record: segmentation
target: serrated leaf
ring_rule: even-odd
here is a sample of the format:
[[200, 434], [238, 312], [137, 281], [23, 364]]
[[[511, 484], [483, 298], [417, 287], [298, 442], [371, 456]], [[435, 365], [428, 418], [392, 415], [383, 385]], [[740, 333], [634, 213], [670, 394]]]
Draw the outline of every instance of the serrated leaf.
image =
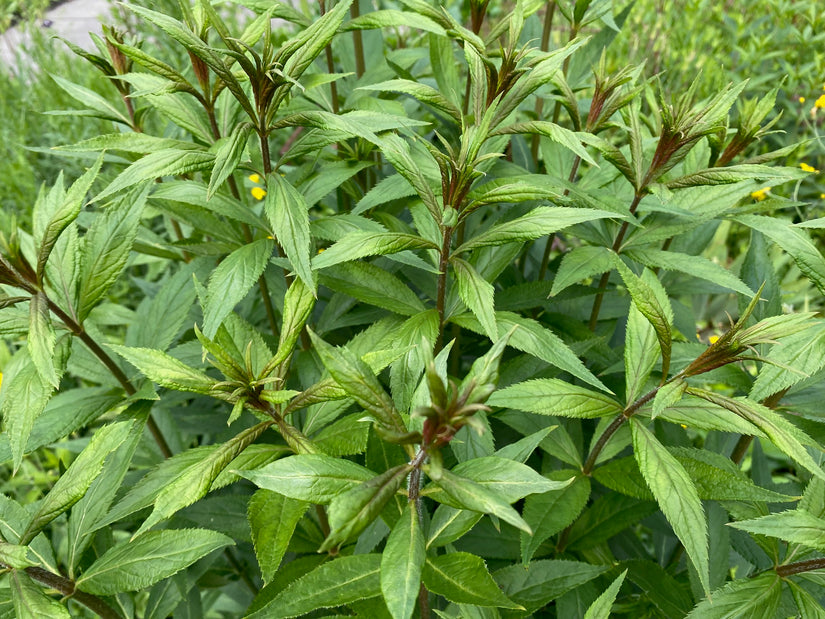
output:
[[50, 74], [57, 85], [74, 99], [95, 111], [99, 117], [121, 123], [130, 127], [131, 123], [127, 117], [111, 103], [103, 97], [90, 89], [81, 86], [54, 74]]
[[418, 514], [413, 502], [408, 502], [401, 516], [391, 531], [382, 554], [380, 579], [382, 594], [393, 619], [409, 619], [412, 615], [418, 597], [422, 573], [426, 556], [425, 542], [421, 529]]
[[610, 397], [557, 379], [534, 379], [498, 390], [492, 394], [487, 403], [491, 406], [509, 407], [539, 414], [579, 418], [595, 418], [622, 414], [622, 407]]
[[72, 619], [65, 606], [47, 595], [42, 587], [34, 583], [32, 579], [22, 570], [12, 570], [9, 579], [11, 594], [14, 610], [14, 618], [19, 619], [42, 619], [46, 617], [57, 619]]
[[109, 424], [97, 430], [87, 446], [61, 476], [38, 506], [20, 539], [20, 544], [27, 544], [50, 522], [66, 511], [82, 498], [96, 477], [100, 474], [106, 457], [124, 442], [134, 426], [134, 420], [125, 420]]
[[351, 232], [325, 251], [312, 259], [312, 269], [318, 270], [341, 263], [360, 259], [368, 256], [392, 254], [411, 249], [439, 249], [437, 245], [421, 237], [412, 234], [389, 232], [380, 233], [370, 232]]
[[442, 206], [425, 176], [410, 154], [409, 145], [397, 135], [390, 134], [381, 137], [376, 143], [382, 154], [403, 178], [411, 185], [430, 213], [435, 221], [441, 221]]
[[454, 508], [443, 503], [436, 508], [429, 526], [429, 535], [427, 541], [427, 548], [435, 548], [447, 545], [459, 539], [468, 532], [480, 521], [484, 514], [477, 512]]
[[448, 600], [455, 603], [522, 610], [523, 607], [509, 599], [500, 589], [489, 572], [483, 558], [464, 552], [454, 552], [433, 558], [428, 558], [423, 569], [423, 581], [429, 591], [443, 596]]
[[56, 389], [59, 385], [59, 378], [54, 366], [54, 351], [56, 340], [54, 329], [52, 325], [47, 298], [42, 292], [37, 292], [30, 299], [30, 310], [29, 331], [27, 339], [27, 346], [32, 360], [41, 379]]
[[363, 599], [381, 596], [380, 579], [381, 554], [364, 554], [359, 555], [341, 557], [321, 565], [291, 583], [267, 603], [251, 614], [247, 615], [247, 619], [289, 619], [319, 609], [339, 606]]
[[319, 279], [320, 283], [335, 291], [352, 297], [360, 301], [403, 315], [411, 316], [427, 310], [416, 293], [411, 290], [400, 278], [373, 264], [359, 261], [342, 263], [324, 270]]
[[574, 132], [550, 121], [529, 121], [506, 126], [495, 131], [490, 135], [513, 134], [530, 134], [545, 137], [568, 149], [584, 161], [595, 167], [599, 167], [582, 145], [582, 139]]
[[453, 272], [456, 278], [458, 294], [461, 299], [474, 314], [484, 329], [487, 336], [495, 342], [498, 338], [494, 305], [494, 286], [483, 278], [471, 264], [459, 258], [453, 258], [450, 262], [454, 268]]
[[753, 519], [729, 523], [729, 526], [755, 534], [778, 538], [787, 542], [798, 544], [821, 551], [825, 548], [825, 520], [817, 517], [802, 508], [796, 510], [781, 512]]
[[121, 543], [109, 549], [99, 558], [77, 579], [76, 584], [79, 590], [98, 595], [111, 595], [122, 592], [141, 590], [174, 574], [215, 550], [234, 544], [232, 539], [218, 532], [202, 529], [173, 529], [146, 533], [136, 540]]
[[606, 247], [592, 246], [579, 246], [564, 254], [560, 265], [553, 282], [550, 296], [555, 296], [568, 287], [583, 280], [608, 271], [612, 269], [613, 263], [610, 252]]
[[248, 519], [252, 533], [253, 544], [264, 584], [271, 582], [286, 552], [296, 526], [310, 505], [306, 502], [290, 498], [276, 492], [260, 488], [250, 499], [248, 509]]
[[401, 487], [412, 470], [412, 465], [404, 464], [392, 468], [333, 498], [329, 506], [329, 522], [331, 530], [319, 551], [323, 551], [333, 547], [337, 547], [362, 531], [376, 518], [387, 503]]
[[752, 578], [741, 579], [729, 582], [706, 599], [702, 601], [687, 615], [686, 619], [728, 619], [734, 617], [739, 617], [751, 619], [773, 619], [779, 606], [782, 589], [782, 580], [772, 570]]
[[0, 563], [11, 568], [18, 569], [24, 569], [38, 564], [29, 558], [29, 550], [27, 546], [14, 544], [0, 540]]
[[564, 207], [539, 207], [526, 214], [513, 220], [497, 224], [475, 236], [454, 250], [453, 256], [481, 247], [502, 245], [506, 243], [529, 241], [557, 232], [572, 225], [604, 218], [615, 218], [618, 214], [592, 209], [584, 209]]
[[[805, 378], [805, 375], [813, 375], [825, 366], [825, 328], [809, 329], [782, 339], [781, 343], [773, 347], [766, 357], [767, 363], [763, 364], [749, 395], [750, 400], [760, 401], [769, 396], [792, 386]], [[796, 371], [791, 371], [786, 368], [791, 368]]]
[[191, 367], [162, 351], [146, 348], [133, 348], [110, 344], [109, 347], [144, 374], [148, 378], [162, 387], [175, 390], [203, 394], [210, 394], [217, 381], [201, 371]]
[[250, 123], [241, 123], [234, 126], [231, 134], [221, 142], [215, 151], [214, 162], [206, 194], [207, 200], [211, 198], [225, 180], [237, 169], [242, 157], [253, 128]]
[[241, 476], [247, 478], [260, 487], [282, 494], [293, 499], [319, 504], [327, 504], [335, 497], [375, 477], [375, 473], [364, 467], [348, 460], [319, 454], [303, 454], [282, 459], [256, 470], [238, 472]]
[[661, 268], [666, 270], [679, 272], [708, 281], [752, 298], [755, 293], [737, 277], [727, 269], [701, 256], [696, 256], [673, 251], [665, 251], [650, 249], [635, 249], [626, 253], [629, 257], [651, 269]]
[[[358, 90], [385, 92], [396, 92], [409, 95], [435, 109], [458, 123], [461, 123], [461, 111], [437, 90], [425, 84], [404, 79], [395, 79], [359, 87]], [[421, 17], [411, 13], [399, 13], [405, 17]], [[379, 11], [369, 14], [374, 15], [388, 11]], [[408, 28], [411, 24], [405, 24]]]
[[663, 410], [677, 403], [683, 396], [688, 385], [682, 378], [665, 384], [657, 391], [653, 401], [652, 407], [651, 418], [655, 419], [661, 414]]
[[220, 325], [237, 303], [243, 299], [264, 271], [273, 252], [274, 242], [269, 239], [260, 239], [235, 250], [213, 271], [208, 284], [206, 301], [204, 311], [203, 333], [209, 338], [214, 338]]
[[634, 451], [640, 470], [666, 518], [684, 547], [696, 570], [705, 592], [709, 592], [709, 567], [707, 521], [695, 486], [682, 465], [664, 448], [650, 431], [633, 417], [631, 423]]
[[522, 518], [508, 503], [502, 495], [467, 478], [455, 474], [447, 469], [443, 469], [441, 478], [435, 484], [445, 493], [450, 505], [473, 511], [492, 514], [526, 532], [531, 533], [530, 527]]
[[288, 181], [276, 172], [267, 177], [267, 193], [264, 205], [265, 211], [275, 236], [283, 248], [297, 275], [311, 291], [316, 289], [310, 261], [311, 240], [309, 222], [309, 206], [301, 193]]
[[652, 325], [632, 303], [629, 310], [625, 336], [625, 343], [624, 354], [626, 390], [625, 401], [629, 405], [642, 395], [642, 391], [659, 357], [660, 349], [656, 333]]
[[609, 619], [611, 614], [612, 606], [628, 571], [624, 570], [611, 584], [591, 605], [585, 614], [584, 619]]

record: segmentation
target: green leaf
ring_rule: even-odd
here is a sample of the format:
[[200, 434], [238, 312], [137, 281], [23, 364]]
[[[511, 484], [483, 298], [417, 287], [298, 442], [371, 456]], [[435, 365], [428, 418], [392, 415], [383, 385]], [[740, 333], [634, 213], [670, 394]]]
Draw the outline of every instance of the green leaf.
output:
[[422, 573], [426, 556], [426, 549], [417, 511], [413, 502], [408, 502], [401, 516], [391, 531], [382, 554], [380, 578], [382, 594], [393, 619], [409, 619], [412, 615], [418, 597]]
[[459, 539], [473, 528], [483, 517], [482, 513], [455, 508], [443, 503], [436, 508], [429, 526], [429, 535], [427, 541], [427, 548], [435, 548], [447, 545]]
[[130, 419], [109, 424], [97, 430], [86, 447], [61, 476], [38, 506], [20, 539], [20, 544], [28, 544], [46, 525], [66, 511], [82, 498], [101, 471], [106, 457], [123, 443], [132, 431], [135, 421]]
[[508, 407], [540, 414], [578, 418], [595, 418], [622, 414], [622, 407], [610, 397], [557, 379], [534, 379], [506, 387], [493, 393], [487, 402], [489, 406]]
[[457, 255], [481, 247], [496, 246], [511, 242], [533, 240], [559, 231], [570, 226], [584, 222], [607, 218], [615, 218], [618, 214], [592, 209], [586, 209], [563, 207], [539, 207], [526, 214], [513, 220], [497, 224], [475, 236], [454, 250], [453, 255]]
[[381, 595], [380, 578], [381, 555], [375, 554], [358, 555], [342, 557], [321, 565], [291, 583], [271, 600], [253, 613], [247, 616], [247, 619], [286, 619], [324, 608], [335, 607], [356, 601]]
[[173, 529], [146, 533], [136, 540], [121, 543], [109, 549], [99, 558], [77, 579], [76, 584], [79, 590], [98, 595], [111, 595], [122, 592], [140, 590], [171, 576], [213, 551], [234, 544], [231, 538], [217, 532], [203, 529]]
[[293, 499], [319, 504], [327, 504], [337, 496], [375, 477], [375, 473], [364, 467], [348, 460], [319, 454], [304, 454], [292, 456], [276, 461], [256, 470], [238, 472], [241, 476], [247, 478], [260, 487], [273, 491]]
[[450, 262], [454, 268], [453, 272], [456, 278], [458, 293], [460, 298], [474, 314], [484, 329], [485, 335], [495, 342], [498, 338], [494, 305], [494, 286], [483, 278], [471, 264], [455, 256]]
[[31, 566], [37, 565], [37, 563], [29, 559], [29, 550], [27, 546], [13, 544], [0, 540], [0, 563], [6, 566], [16, 569], [24, 569]]
[[656, 393], [653, 402], [651, 414], [651, 419], [657, 418], [664, 410], [680, 401], [686, 390], [688, 384], [682, 379], [678, 379], [667, 383], [660, 388]]
[[215, 152], [214, 163], [206, 194], [207, 200], [211, 198], [221, 185], [237, 168], [241, 160], [248, 141], [254, 127], [249, 123], [238, 123], [233, 129], [231, 134], [220, 142]]
[[729, 523], [729, 526], [755, 534], [778, 538], [791, 543], [803, 545], [821, 551], [825, 549], [825, 521], [800, 508], [795, 510], [772, 514], [758, 518]]
[[790, 589], [797, 607], [800, 612], [801, 619], [823, 619], [825, 616], [825, 609], [815, 597], [792, 580], [785, 580]]
[[57, 85], [74, 99], [95, 111], [100, 118], [111, 120], [125, 125], [131, 128], [131, 123], [125, 115], [106, 99], [92, 90], [76, 84], [54, 74], [50, 74]]
[[55, 333], [51, 321], [47, 297], [41, 292], [37, 292], [30, 298], [30, 312], [29, 331], [27, 339], [27, 346], [33, 363], [42, 381], [49, 384], [56, 389], [59, 385], [59, 378], [54, 366], [54, 351], [56, 340]]
[[635, 249], [627, 252], [629, 257], [651, 269], [661, 268], [666, 270], [679, 272], [708, 281], [751, 298], [755, 293], [737, 277], [720, 265], [701, 256], [696, 256], [673, 251], [665, 251], [650, 249]]
[[738, 183], [738, 182], [754, 180], [766, 184], [770, 183], [775, 186], [787, 181], [803, 179], [806, 173], [798, 168], [784, 167], [773, 167], [761, 165], [745, 164], [737, 165], [704, 169], [670, 180], [666, 184], [669, 189], [674, 189], [698, 186], [707, 186]]
[[93, 307], [100, 301], [123, 270], [136, 237], [148, 189], [127, 195], [118, 203], [108, 207], [96, 217], [83, 239], [80, 263], [78, 302], [78, 318], [81, 322], [86, 318]]
[[624, 360], [625, 364], [626, 402], [629, 406], [640, 397], [650, 375], [659, 357], [660, 349], [657, 336], [653, 326], [632, 303], [629, 309], [625, 337]]
[[233, 309], [247, 294], [263, 273], [273, 252], [274, 242], [269, 239], [260, 239], [237, 249], [224, 259], [211, 275], [207, 289], [207, 295], [204, 311], [203, 332], [209, 339], [214, 338], [221, 323]]
[[444, 597], [449, 601], [460, 604], [470, 604], [487, 607], [496, 607], [523, 610], [523, 607], [509, 599], [500, 589], [489, 572], [483, 558], [464, 552], [454, 552], [433, 558], [427, 558], [423, 572], [423, 581], [428, 590]]
[[411, 156], [409, 145], [400, 136], [389, 134], [380, 138], [376, 143], [384, 157], [413, 188], [425, 205], [435, 221], [441, 221], [442, 206], [436, 197], [430, 184], [419, 167]]
[[341, 31], [362, 30], [393, 27], [404, 27], [446, 36], [445, 30], [433, 20], [423, 15], [415, 13], [388, 9], [374, 11], [351, 20], [342, 26]]
[[[95, 164], [84, 173], [70, 188], [66, 193], [62, 203], [54, 203], [51, 212], [41, 213], [35, 212], [32, 219], [35, 224], [34, 237], [39, 246], [36, 269], [38, 278], [42, 278], [44, 268], [50, 254], [62, 232], [76, 219], [82, 207], [84, 199], [100, 170], [104, 156], [102, 152]], [[43, 226], [42, 230], [38, 230], [38, 214], [42, 216]], [[62, 186], [62, 180], [58, 181]]]
[[[611, 392], [597, 377], [593, 375], [559, 337], [536, 321], [511, 312], [497, 311], [496, 316], [499, 337], [503, 337], [516, 327], [509, 339], [508, 343], [511, 347], [534, 356], [578, 378], [584, 382], [608, 392]], [[470, 313], [451, 317], [450, 321], [475, 332], [484, 334], [480, 324]]]
[[595, 167], [599, 167], [582, 145], [582, 139], [574, 132], [550, 121], [529, 121], [506, 126], [495, 131], [490, 135], [530, 134], [545, 137], [568, 149], [581, 159]]
[[612, 606], [614, 602], [627, 573], [625, 569], [613, 582], [591, 605], [585, 614], [584, 619], [609, 619], [611, 612]]
[[[541, 545], [550, 537], [560, 532], [574, 521], [585, 507], [590, 496], [590, 481], [588, 477], [580, 475], [574, 478], [573, 482], [563, 487], [527, 497], [524, 504], [523, 517], [533, 531], [533, 535], [521, 534], [521, 549], [522, 561], [527, 564]], [[576, 472], [570, 470], [552, 471], [550, 478], [561, 481], [570, 479]]]
[[248, 507], [248, 519], [250, 526], [256, 555], [264, 584], [271, 582], [286, 552], [296, 526], [310, 505], [306, 502], [290, 498], [276, 492], [264, 489], [260, 489], [252, 495]]
[[377, 421], [391, 430], [401, 433], [407, 432], [406, 428], [391, 399], [367, 364], [346, 348], [336, 348], [328, 344], [310, 330], [309, 332], [315, 349], [322, 362], [333, 378], [357, 403], [374, 416]]
[[553, 282], [550, 296], [555, 296], [568, 287], [583, 280], [608, 271], [612, 269], [613, 263], [610, 252], [606, 247], [592, 246], [579, 246], [564, 254], [560, 265]]
[[359, 533], [376, 518], [387, 503], [401, 487], [412, 470], [412, 465], [404, 464], [392, 468], [333, 498], [329, 506], [329, 522], [331, 530], [319, 551], [323, 551], [340, 545]]
[[437, 245], [421, 237], [412, 234], [389, 232], [378, 233], [372, 232], [352, 232], [340, 240], [325, 251], [312, 259], [312, 269], [318, 270], [341, 263], [360, 259], [368, 256], [392, 254], [411, 249], [440, 249]]
[[825, 292], [825, 259], [806, 233], [802, 230], [773, 217], [758, 215], [740, 215], [734, 219], [740, 223], [762, 233], [773, 241], [792, 257], [802, 273], [810, 279], [821, 292]]
[[727, 619], [737, 617], [752, 619], [773, 619], [779, 606], [782, 590], [782, 580], [772, 570], [752, 578], [741, 579], [729, 582], [706, 599], [702, 601], [687, 615], [686, 619]]
[[519, 565], [511, 565], [495, 572], [493, 576], [505, 595], [525, 608], [529, 615], [565, 593], [595, 578], [610, 569], [607, 565], [592, 565], [580, 562], [561, 560], [542, 560], [532, 562], [525, 566]]
[[47, 596], [43, 588], [34, 583], [32, 579], [22, 570], [12, 570], [9, 579], [12, 600], [14, 608], [14, 618], [19, 619], [42, 619], [46, 617], [53, 619], [72, 619], [66, 607], [51, 597]]
[[169, 176], [177, 176], [210, 169], [214, 164], [216, 156], [210, 153], [187, 150], [168, 149], [148, 154], [131, 164], [124, 170], [101, 192], [93, 198], [94, 202], [99, 203], [118, 192], [142, 183]]
[[217, 382], [201, 371], [190, 367], [164, 352], [146, 348], [133, 348], [111, 344], [108, 344], [110, 348], [139, 370], [152, 381], [163, 387], [174, 390], [204, 394], [209, 394]]
[[[403, 79], [396, 79], [359, 87], [358, 90], [385, 92], [397, 92], [409, 95], [435, 109], [460, 124], [462, 116], [460, 110], [438, 91], [430, 86], [409, 80]], [[420, 17], [410, 13], [400, 13], [404, 17]], [[373, 15], [390, 11], [379, 11], [369, 14]], [[406, 28], [412, 24], [404, 24]]]
[[[509, 503], [513, 503], [531, 494], [542, 493], [567, 487], [573, 480], [574, 474], [559, 480], [549, 479], [541, 475], [527, 465], [496, 456], [487, 456], [461, 462], [451, 469], [453, 473], [465, 477], [497, 494]], [[431, 486], [420, 493], [442, 503], [456, 507], [465, 507], [458, 504], [452, 504], [448, 497], [444, 497], [438, 486]]]
[[277, 172], [267, 176], [267, 193], [264, 205], [266, 214], [276, 238], [282, 246], [296, 273], [311, 291], [315, 289], [315, 283], [310, 262], [311, 240], [309, 222], [309, 206], [301, 193], [290, 183]]
[[673, 321], [673, 314], [666, 293], [656, 277], [648, 271], [641, 277], [636, 276], [617, 255], [614, 262], [630, 294], [634, 305], [648, 320], [655, 330], [662, 354], [662, 376], [667, 377], [670, 363], [672, 340], [671, 326]]
[[272, 422], [262, 422], [245, 430], [216, 448], [182, 471], [169, 483], [162, 488], [155, 498], [153, 511], [143, 522], [133, 537], [139, 536], [156, 524], [170, 517], [178, 511], [194, 503], [205, 496], [211, 489], [214, 481], [225, 468], [250, 445], [261, 436], [266, 429], [270, 426]]
[[532, 533], [528, 525], [508, 503], [505, 497], [497, 492], [467, 478], [455, 474], [447, 469], [443, 469], [441, 478], [433, 484], [445, 492], [448, 503], [452, 506], [473, 511], [492, 514], [528, 533]]
[[342, 263], [324, 270], [319, 279], [320, 283], [337, 292], [348, 295], [360, 301], [403, 315], [410, 316], [424, 312], [426, 308], [419, 298], [401, 279], [384, 269], [370, 263], [358, 261]]
[[682, 543], [698, 574], [704, 590], [709, 593], [709, 567], [707, 521], [695, 486], [682, 465], [662, 446], [651, 432], [635, 418], [630, 418], [635, 456], [639, 465], [640, 470], [664, 514], [679, 539]]
[[763, 364], [749, 395], [750, 400], [759, 401], [794, 385], [809, 375], [813, 375], [825, 366], [825, 328], [818, 326], [813, 330], [809, 329], [783, 338], [780, 344], [773, 347], [766, 357], [767, 363]]

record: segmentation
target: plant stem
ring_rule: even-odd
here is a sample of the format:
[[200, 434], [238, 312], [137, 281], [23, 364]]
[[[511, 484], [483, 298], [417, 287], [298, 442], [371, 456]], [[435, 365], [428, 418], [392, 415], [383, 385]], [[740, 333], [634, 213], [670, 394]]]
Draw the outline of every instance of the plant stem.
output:
[[[356, 74], [357, 78], [361, 78], [365, 71], [365, 60], [363, 46], [362, 35], [360, 30], [353, 30], [353, 40], [355, 56], [356, 70]], [[351, 18], [354, 20], [360, 16], [360, 9], [359, 0], [355, 0], [350, 7]]]
[[[76, 585], [73, 581], [39, 567], [29, 567], [24, 570], [28, 576], [46, 586], [59, 592], [65, 597], [69, 597], [86, 607], [104, 619], [122, 619], [122, 615], [115, 610], [102, 599], [94, 595], [76, 590]], [[6, 565], [0, 564], [0, 568], [8, 569]]]
[[[333, 113], [337, 115], [339, 111], [337, 84], [335, 80], [330, 82], [330, 92], [332, 109]], [[328, 73], [333, 75], [335, 72], [331, 45], [328, 44], [325, 48], [325, 55]], [[326, 4], [325, 0], [319, 0], [321, 17], [326, 13]]]
[[[597, 293], [592, 310], [588, 326], [591, 331], [595, 332], [602, 303], [611, 271], [607, 271], [602, 276], [599, 282]], [[612, 246], [613, 252], [618, 252], [624, 239], [626, 233], [630, 223], [626, 220], [622, 225]], [[642, 192], [638, 191], [635, 195], [630, 207], [629, 211], [631, 215], [635, 215], [637, 207], [643, 196]]]
[[451, 227], [443, 227], [442, 245], [439, 262], [439, 272], [437, 284], [437, 293], [436, 306], [439, 318], [438, 333], [435, 349], [437, 353], [443, 348], [443, 336], [445, 305], [446, 285], [448, 264], [453, 230]]
[[[426, 452], [422, 447], [418, 452], [410, 464], [414, 467], [410, 474], [408, 486], [408, 502], [412, 503], [420, 523], [423, 527], [424, 519], [423, 507], [420, 499], [421, 477], [421, 466], [426, 458]], [[421, 583], [419, 591], [419, 607], [421, 619], [430, 619], [429, 594], [425, 585]]]
[[821, 569], [825, 569], [825, 558], [818, 558], [809, 560], [783, 565], [778, 566], [774, 569], [778, 575], [783, 578], [797, 574]]
[[[556, 4], [555, 0], [550, 0], [546, 9], [544, 19], [542, 34], [540, 44], [541, 51], [545, 52], [548, 50], [554, 15], [556, 8]], [[531, 154], [537, 174], [539, 169], [538, 154], [540, 139], [539, 135], [535, 134], [532, 138], [531, 147]], [[535, 108], [535, 112], [536, 120], [540, 120], [543, 109], [544, 100], [541, 98], [537, 98]]]
[[[103, 363], [129, 396], [134, 395], [137, 391], [128, 378], [108, 353], [101, 348], [98, 344], [85, 330], [82, 325], [69, 316], [50, 299], [47, 299], [49, 308], [65, 325], [70, 331], [76, 335], [99, 360]], [[161, 431], [151, 415], [147, 418], [147, 426], [164, 457], [168, 458], [172, 456], [172, 452]]]

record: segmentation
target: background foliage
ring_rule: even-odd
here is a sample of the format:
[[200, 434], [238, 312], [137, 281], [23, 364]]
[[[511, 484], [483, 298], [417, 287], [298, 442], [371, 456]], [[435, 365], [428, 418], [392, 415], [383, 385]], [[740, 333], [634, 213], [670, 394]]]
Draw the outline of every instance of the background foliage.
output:
[[783, 24], [779, 30], [719, 3], [523, 2], [514, 3], [340, 2], [295, 8], [267, 0], [210, 3], [135, 2], [89, 51], [61, 56], [41, 41], [38, 72], [0, 75], [13, 103], [0, 102], [9, 152], [0, 161], [10, 185], [0, 216], [1, 465], [0, 534], [0, 617], [412, 617], [821, 617], [823, 610], [825, 475], [822, 471], [825, 260], [818, 249], [823, 65], [815, 3], [758, 2]]

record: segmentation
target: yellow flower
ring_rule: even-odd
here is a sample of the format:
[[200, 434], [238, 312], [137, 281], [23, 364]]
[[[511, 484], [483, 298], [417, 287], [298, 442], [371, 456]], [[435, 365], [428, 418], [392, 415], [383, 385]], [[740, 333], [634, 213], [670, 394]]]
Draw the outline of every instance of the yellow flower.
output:
[[819, 173], [819, 170], [803, 162], [804, 163], [800, 163], [800, 167], [803, 171], [811, 173]]
[[256, 184], [261, 182], [261, 177], [257, 174], [253, 174], [248, 177], [251, 182]]
[[821, 193], [819, 197], [821, 198], [819, 199], [825, 200], [825, 193]]
[[317, 254], [320, 254], [324, 252], [325, 250], [325, 248], [320, 248], [317, 250]]
[[251, 193], [256, 200], [262, 200], [267, 194], [266, 190], [260, 187], [254, 187], [251, 189]]
[[711, 335], [708, 339], [709, 343], [712, 345], [716, 343], [719, 339], [719, 336], [717, 335]]
[[806, 100], [807, 99], [803, 96], [799, 96], [801, 97], [798, 97], [798, 101], [800, 104], [804, 104]]
[[3, 375], [1, 371], [0, 374], [0, 388], [2, 385]]
[[814, 104], [815, 109], [816, 108], [825, 108], [825, 94], [823, 94], [818, 97]]
[[770, 187], [766, 187], [759, 190], [752, 192], [751, 195], [752, 198], [758, 201], [762, 201], [767, 197], [767, 193], [773, 188]]

